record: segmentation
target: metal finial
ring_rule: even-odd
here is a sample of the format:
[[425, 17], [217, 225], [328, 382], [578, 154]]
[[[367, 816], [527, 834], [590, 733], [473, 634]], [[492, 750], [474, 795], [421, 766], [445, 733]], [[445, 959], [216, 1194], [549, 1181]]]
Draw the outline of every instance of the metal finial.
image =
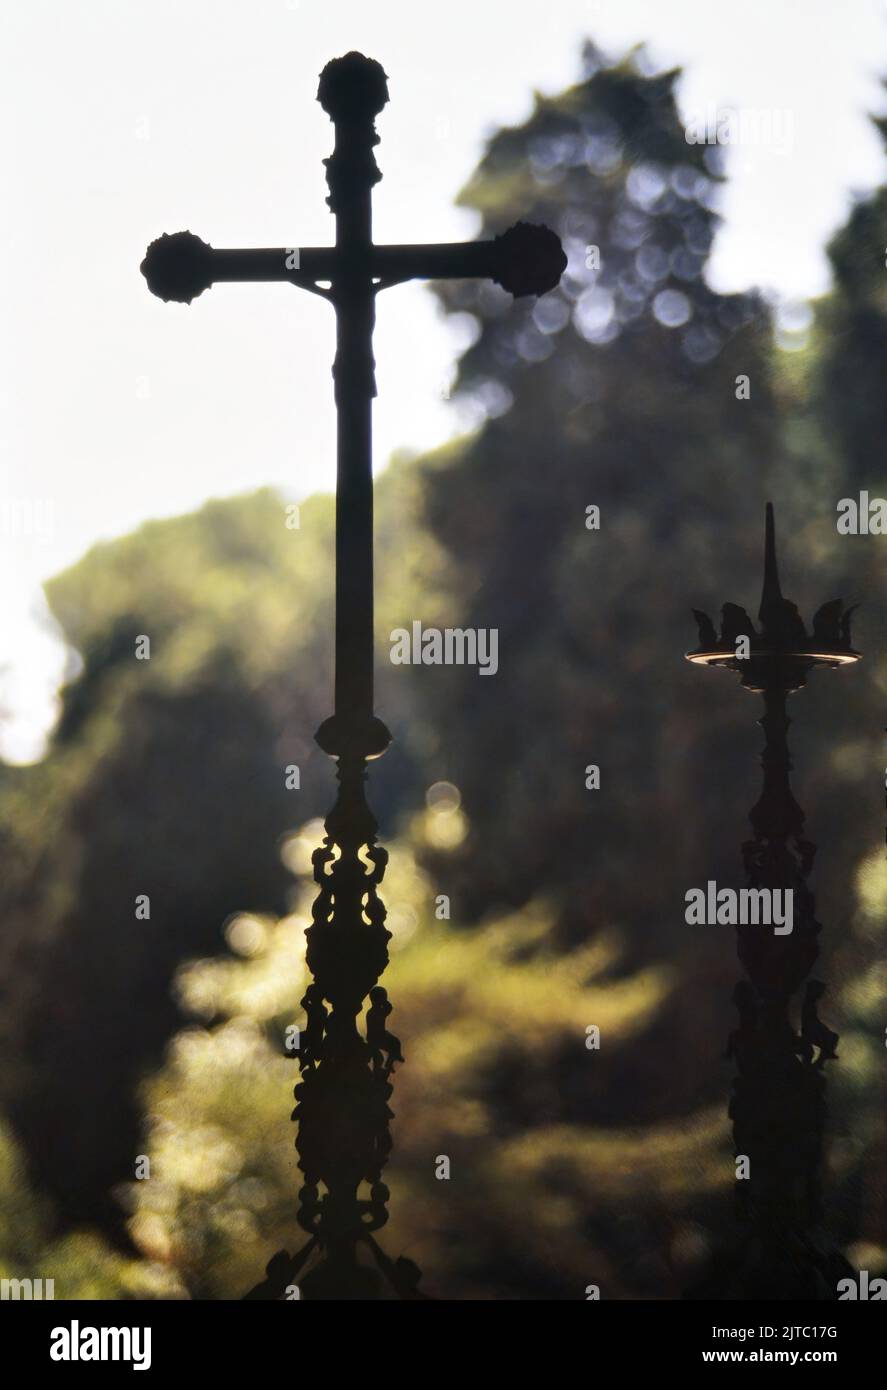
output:
[[320, 75], [317, 99], [333, 120], [350, 120], [373, 119], [388, 102], [387, 76], [380, 63], [356, 51], [352, 51], [344, 56], [327, 63]]
[[783, 600], [779, 579], [776, 548], [774, 510], [772, 502], [766, 502], [764, 574], [759, 619], [763, 621], [767, 609]]

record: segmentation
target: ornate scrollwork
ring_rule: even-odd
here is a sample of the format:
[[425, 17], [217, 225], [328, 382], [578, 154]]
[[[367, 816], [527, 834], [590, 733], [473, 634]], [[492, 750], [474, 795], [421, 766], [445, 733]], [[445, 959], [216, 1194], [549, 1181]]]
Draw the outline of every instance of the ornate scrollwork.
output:
[[[747, 977], [736, 983], [733, 998], [740, 1019], [729, 1037], [725, 1055], [737, 1064], [728, 1111], [733, 1127], [740, 1229], [718, 1254], [689, 1297], [836, 1299], [838, 1280], [853, 1272], [845, 1259], [827, 1243], [819, 1227], [822, 1214], [821, 1189], [826, 1124], [825, 1063], [837, 1057], [838, 1036], [819, 1019], [817, 1009], [826, 985], [808, 977], [818, 957], [821, 928], [808, 880], [816, 850], [804, 834], [804, 814], [791, 789], [787, 699], [817, 666], [839, 667], [859, 659], [851, 644], [849, 616], [839, 599], [823, 605], [814, 618], [812, 636], [808, 634], [794, 604], [782, 597], [778, 575], [772, 507], [768, 505], [763, 590], [757, 632], [744, 608], [725, 604], [720, 637], [705, 614], [696, 611], [700, 644], [687, 658], [703, 665], [720, 665], [738, 671], [744, 687], [764, 697], [763, 790], [749, 817], [754, 835], [741, 848], [749, 887], [792, 892], [792, 931], [778, 935], [754, 923], [737, 927], [738, 955]], [[794, 997], [807, 980], [798, 1018]]]
[[378, 891], [387, 865], [387, 852], [376, 844], [377, 825], [365, 801], [365, 759], [339, 758], [339, 795], [325, 823], [325, 838], [311, 858], [318, 892], [307, 932], [307, 962], [313, 977], [301, 1002], [306, 1018], [299, 1049], [300, 1080], [295, 1088], [298, 1163], [304, 1177], [297, 1220], [310, 1237], [306, 1248], [292, 1259], [284, 1251], [268, 1265], [268, 1278], [252, 1296], [278, 1299], [297, 1266], [306, 1270], [300, 1281], [300, 1296], [311, 1298], [377, 1298], [388, 1292], [400, 1298], [421, 1298], [418, 1269], [408, 1259], [389, 1260], [371, 1236], [387, 1222], [388, 1189], [382, 1176], [391, 1148], [391, 1074], [403, 1059], [400, 1042], [387, 1026], [392, 1007], [385, 988], [377, 983], [388, 962], [386, 911]]

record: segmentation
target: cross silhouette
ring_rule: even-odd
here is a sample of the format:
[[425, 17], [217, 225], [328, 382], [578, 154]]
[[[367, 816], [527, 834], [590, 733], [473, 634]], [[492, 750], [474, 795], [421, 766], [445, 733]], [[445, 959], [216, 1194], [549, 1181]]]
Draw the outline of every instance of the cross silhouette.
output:
[[150, 245], [141, 268], [151, 291], [163, 299], [187, 303], [216, 282], [281, 281], [321, 295], [333, 303], [337, 322], [337, 350], [333, 369], [337, 418], [335, 715], [318, 730], [317, 742], [331, 756], [379, 756], [391, 737], [373, 713], [373, 524], [371, 404], [375, 389], [372, 341], [377, 292], [410, 279], [490, 278], [516, 297], [543, 294], [556, 286], [567, 263], [558, 236], [548, 228], [520, 222], [493, 240], [468, 243], [415, 245], [374, 245], [372, 238], [372, 188], [381, 178], [372, 150], [379, 142], [373, 122], [388, 100], [387, 77], [379, 63], [353, 51], [327, 64], [320, 76], [318, 99], [336, 127], [334, 152], [325, 162], [330, 193], [327, 201], [336, 219], [336, 247], [249, 249], [215, 249], [188, 231], [160, 237]]
[[[150, 290], [163, 299], [187, 303], [217, 281], [282, 281], [321, 295], [333, 303], [337, 324], [337, 347], [333, 370], [337, 417], [335, 707], [315, 736], [319, 746], [338, 761], [339, 796], [325, 823], [326, 837], [312, 857], [317, 888], [305, 957], [313, 979], [302, 1002], [307, 1021], [299, 1052], [301, 1079], [296, 1088], [299, 1162], [303, 1175], [298, 1222], [309, 1235], [308, 1244], [292, 1258], [283, 1250], [269, 1263], [266, 1281], [248, 1296], [278, 1299], [297, 1276], [307, 1297], [371, 1297], [379, 1272], [403, 1299], [418, 1297], [418, 1270], [408, 1260], [389, 1261], [371, 1235], [386, 1221], [387, 1190], [381, 1176], [391, 1143], [388, 1128], [392, 1069], [403, 1060], [399, 1041], [386, 1027], [392, 1006], [378, 981], [388, 961], [385, 909], [378, 893], [388, 856], [375, 842], [377, 826], [365, 800], [366, 761], [385, 752], [391, 736], [373, 709], [373, 514], [371, 408], [375, 390], [372, 340], [378, 291], [413, 278], [491, 278], [515, 296], [544, 293], [556, 287], [567, 264], [558, 236], [548, 228], [520, 222], [491, 241], [457, 244], [376, 246], [372, 239], [372, 187], [381, 178], [373, 152], [378, 140], [373, 122], [388, 100], [386, 76], [380, 64], [354, 51], [326, 65], [320, 77], [318, 100], [335, 125], [335, 146], [326, 164], [330, 208], [337, 222], [334, 248], [215, 249], [187, 231], [153, 241], [141, 266]], [[377, 1273], [360, 1268], [359, 1248], [370, 1251]], [[308, 1257], [321, 1261], [304, 1275]], [[357, 1022], [366, 1005], [363, 1034]]]

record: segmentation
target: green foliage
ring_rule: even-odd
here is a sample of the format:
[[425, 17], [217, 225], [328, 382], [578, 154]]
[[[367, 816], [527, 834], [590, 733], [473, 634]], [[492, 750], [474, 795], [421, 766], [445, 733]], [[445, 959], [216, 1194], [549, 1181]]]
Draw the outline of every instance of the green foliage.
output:
[[[56, 1193], [73, 1216], [115, 1224], [110, 1186], [131, 1171], [139, 1124], [132, 1093], [140, 1073], [157, 1062], [178, 1018], [169, 990], [176, 966], [188, 953], [221, 950], [223, 923], [236, 910], [283, 911], [287, 884], [276, 843], [300, 818], [326, 810], [334, 783], [330, 765], [313, 743], [313, 733], [329, 711], [332, 686], [332, 500], [314, 497], [301, 507], [299, 529], [289, 529], [284, 501], [267, 489], [247, 498], [209, 503], [194, 515], [146, 525], [123, 541], [102, 544], [48, 586], [49, 606], [83, 665], [63, 692], [62, 716], [47, 761], [34, 769], [9, 770], [0, 785], [0, 843], [8, 853], [0, 894], [5, 930], [0, 945], [1, 973], [21, 982], [0, 1004], [0, 1026], [15, 1064], [0, 1069], [0, 1097], [28, 1145], [36, 1178]], [[403, 460], [380, 485], [379, 553], [397, 553], [397, 604], [421, 583], [434, 593], [438, 549], [409, 522], [417, 504], [418, 482]], [[407, 739], [378, 798], [383, 811], [415, 777]], [[389, 702], [394, 723], [407, 720], [408, 695], [401, 687]], [[135, 918], [135, 896], [148, 893], [150, 921]], [[285, 768], [299, 766], [301, 791], [286, 790]], [[150, 660], [135, 660], [136, 638], [150, 637]], [[78, 1118], [84, 1107], [98, 1119], [84, 1136]], [[382, 576], [380, 614], [395, 605]], [[48, 1017], [65, 1030], [66, 1046], [59, 1051]], [[411, 736], [420, 747], [423, 732], [417, 722]]]
[[[484, 683], [464, 668], [444, 672], [428, 693], [448, 760], [439, 773], [460, 785], [477, 835], [465, 845], [456, 893], [467, 917], [478, 916], [492, 898], [521, 903], [542, 883], [561, 884], [561, 927], [566, 940], [581, 939], [615, 913], [633, 923], [638, 949], [682, 950], [685, 936], [678, 915], [661, 910], [707, 866], [732, 862], [714, 844], [740, 823], [741, 805], [724, 821], [718, 784], [749, 782], [748, 711], [733, 694], [710, 687], [680, 662], [694, 636], [689, 610], [697, 600], [717, 604], [759, 581], [762, 522], [778, 425], [769, 380], [769, 325], [754, 298], [715, 294], [703, 274], [717, 223], [718, 170], [710, 148], [686, 144], [672, 93], [676, 73], [644, 78], [632, 58], [608, 68], [589, 50], [586, 81], [555, 98], [540, 98], [525, 126], [496, 133], [460, 201], [482, 214], [482, 234], [493, 234], [520, 215], [558, 228], [570, 262], [560, 288], [538, 301], [511, 302], [497, 287], [459, 281], [438, 290], [447, 311], [474, 316], [478, 338], [461, 360], [457, 387], [483, 403], [492, 417], [450, 464], [424, 464], [427, 525], [454, 560], [459, 623], [499, 630], [500, 676]], [[661, 836], [668, 840], [649, 876], [632, 867]], [[585, 790], [584, 767], [600, 763], [604, 792], [598, 798]], [[736, 400], [736, 377], [744, 373], [754, 382], [750, 401]], [[601, 507], [601, 531], [585, 529], [588, 505]], [[588, 247], [599, 250], [600, 270], [586, 268]], [[703, 774], [718, 759], [718, 783]]]
[[[457, 933], [433, 917], [433, 886], [405, 843], [394, 844], [384, 888], [394, 935], [386, 981], [397, 1004], [395, 1022], [408, 1062], [395, 1076], [394, 1158], [386, 1171], [392, 1219], [382, 1241], [392, 1255], [405, 1254], [427, 1270], [429, 1288], [443, 1296], [540, 1296], [577, 1297], [592, 1270], [627, 1292], [640, 1293], [658, 1277], [675, 1278], [703, 1253], [706, 1243], [688, 1215], [691, 1198], [726, 1191], [730, 1173], [724, 1117], [717, 1112], [649, 1131], [607, 1131], [584, 1122], [545, 1123], [554, 1101], [551, 1076], [568, 1061], [569, 1084], [577, 1098], [597, 1069], [608, 1067], [641, 1038], [676, 982], [665, 969], [622, 974], [619, 931], [562, 955], [550, 949], [551, 913], [543, 902], [493, 920], [473, 933]], [[229, 940], [238, 958], [192, 963], [179, 974], [179, 996], [191, 1016], [146, 1092], [151, 1180], [132, 1185], [131, 1235], [148, 1257], [168, 1262], [195, 1297], [236, 1298], [257, 1282], [269, 1257], [284, 1245], [292, 1251], [306, 1240], [294, 1221], [299, 1180], [288, 1113], [297, 1065], [283, 1053], [283, 1031], [305, 986], [304, 937], [315, 886], [305, 881], [290, 915], [279, 921], [246, 917], [230, 925]], [[304, 867], [320, 828], [310, 823], [286, 845], [289, 864]], [[648, 1254], [667, 1212], [676, 1265], [670, 1272]], [[592, 1021], [601, 1028], [604, 1052], [586, 1048], [586, 1027]], [[438, 1154], [451, 1157], [451, 1180], [434, 1177]], [[520, 1076], [521, 1097], [507, 1095]]]
[[0, 1126], [0, 1280], [41, 1280], [40, 1291], [45, 1298], [50, 1287], [56, 1300], [152, 1298], [176, 1298], [185, 1296], [183, 1287], [171, 1266], [125, 1256], [110, 1248], [102, 1239], [89, 1231], [73, 1231], [61, 1236], [54, 1232], [51, 1210], [46, 1200], [36, 1195], [29, 1184], [18, 1148], [6, 1125]]

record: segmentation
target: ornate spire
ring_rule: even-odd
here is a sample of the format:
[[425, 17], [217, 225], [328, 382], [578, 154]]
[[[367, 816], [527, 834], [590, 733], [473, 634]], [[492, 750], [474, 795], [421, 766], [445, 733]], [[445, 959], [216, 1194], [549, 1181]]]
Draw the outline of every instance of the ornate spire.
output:
[[812, 634], [808, 632], [795, 603], [784, 597], [781, 589], [777, 558], [773, 503], [766, 503], [764, 574], [759, 615], [760, 629], [756, 629], [746, 610], [730, 602], [723, 604], [720, 635], [705, 612], [693, 609], [699, 631], [699, 646], [685, 655], [693, 663], [738, 671], [744, 687], [758, 693], [779, 684], [788, 692], [803, 687], [810, 671], [817, 666], [835, 667], [859, 661], [860, 655], [851, 645], [850, 620], [856, 606], [846, 609], [841, 598], [824, 603], [814, 615]]
[[[704, 613], [697, 612], [701, 646], [686, 658], [700, 665], [721, 665], [739, 672], [744, 686], [764, 697], [763, 789], [749, 815], [754, 835], [742, 845], [743, 864], [750, 889], [787, 892], [794, 907], [791, 933], [777, 936], [754, 924], [737, 927], [738, 956], [745, 974], [733, 990], [739, 1025], [730, 1033], [726, 1053], [737, 1065], [729, 1108], [737, 1163], [738, 1232], [716, 1254], [706, 1275], [688, 1295], [695, 1298], [772, 1298], [837, 1299], [837, 1280], [853, 1272], [841, 1255], [825, 1241], [819, 1229], [826, 1118], [824, 1065], [835, 1058], [838, 1036], [819, 1019], [817, 1009], [826, 986], [808, 978], [819, 955], [820, 925], [808, 881], [816, 848], [804, 835], [804, 814], [791, 789], [787, 698], [816, 666], [837, 667], [860, 659], [850, 646], [849, 619], [839, 599], [818, 609], [810, 638], [794, 604], [783, 597], [778, 574], [773, 506], [767, 503], [764, 573], [758, 633], [743, 609], [725, 603], [720, 638]], [[799, 1007], [794, 998], [805, 987]]]
[[759, 619], [763, 624], [767, 608], [784, 601], [779, 580], [776, 547], [774, 510], [772, 502], [767, 502], [766, 507], [764, 567], [764, 577], [759, 615]]

